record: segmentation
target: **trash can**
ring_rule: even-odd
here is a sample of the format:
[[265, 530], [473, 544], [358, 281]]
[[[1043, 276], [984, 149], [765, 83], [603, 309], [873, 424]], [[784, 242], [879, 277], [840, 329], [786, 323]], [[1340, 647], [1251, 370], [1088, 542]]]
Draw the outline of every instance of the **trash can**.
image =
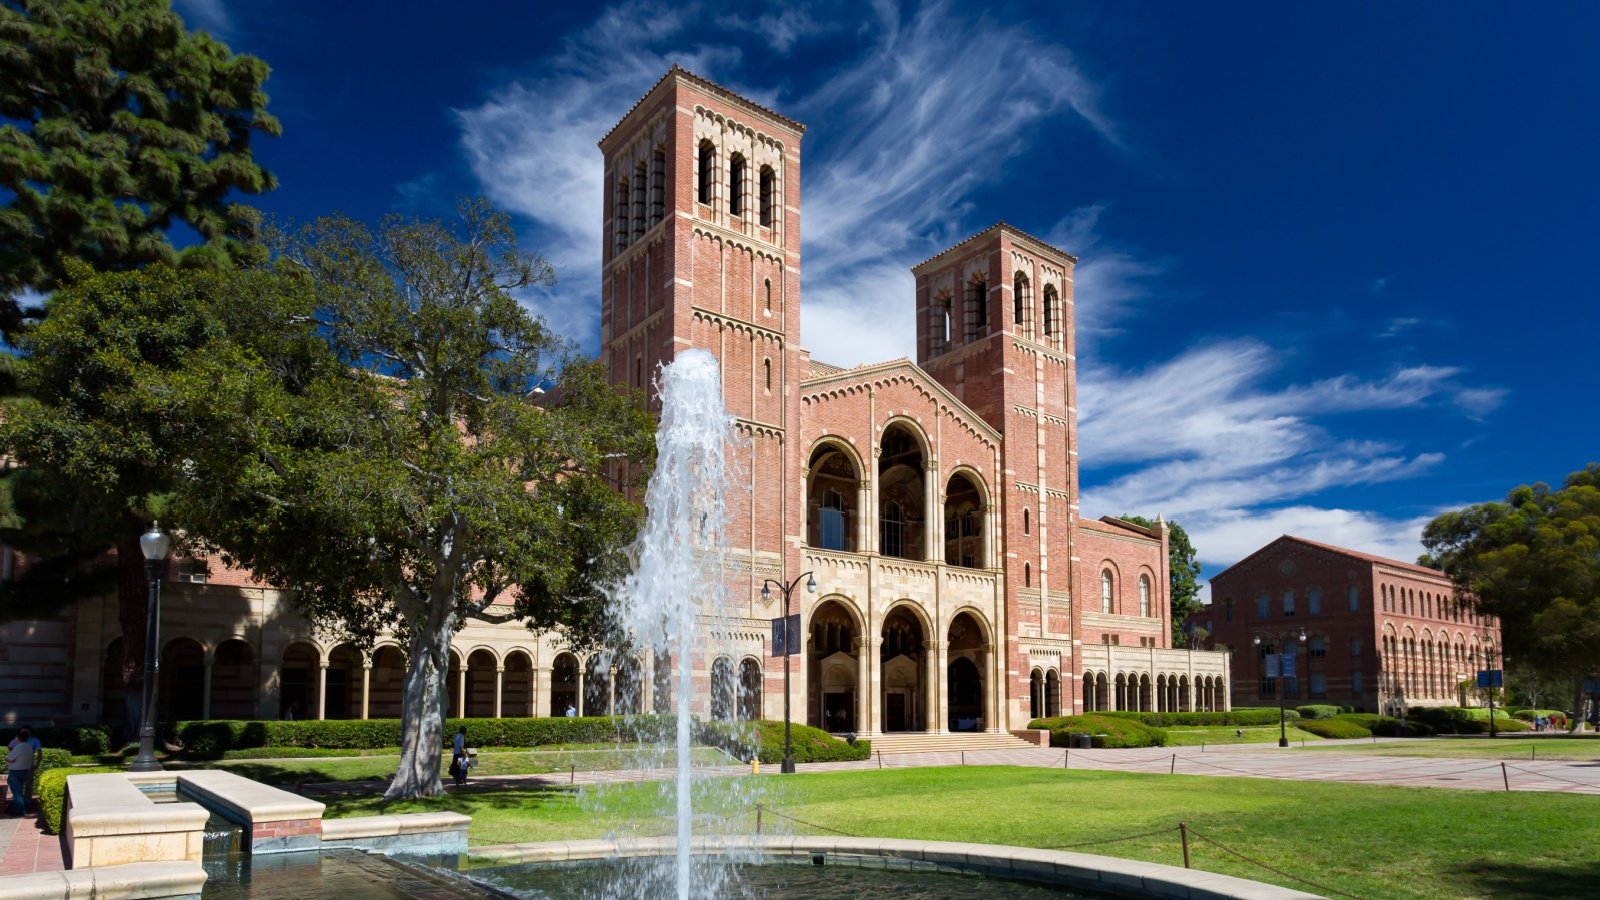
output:
[[1073, 735], [1074, 741], [1074, 746], [1079, 749], [1092, 749], [1092, 738], [1090, 734], [1086, 733], [1082, 733]]

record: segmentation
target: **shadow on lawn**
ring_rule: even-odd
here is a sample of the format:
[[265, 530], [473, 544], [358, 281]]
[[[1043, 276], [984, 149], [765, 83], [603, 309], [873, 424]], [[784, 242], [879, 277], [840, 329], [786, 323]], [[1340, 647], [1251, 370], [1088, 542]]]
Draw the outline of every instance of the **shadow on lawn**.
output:
[[1521, 864], [1477, 862], [1458, 865], [1448, 869], [1460, 891], [1482, 896], [1528, 898], [1594, 898], [1600, 881], [1600, 862], [1591, 860], [1560, 866], [1537, 866]]

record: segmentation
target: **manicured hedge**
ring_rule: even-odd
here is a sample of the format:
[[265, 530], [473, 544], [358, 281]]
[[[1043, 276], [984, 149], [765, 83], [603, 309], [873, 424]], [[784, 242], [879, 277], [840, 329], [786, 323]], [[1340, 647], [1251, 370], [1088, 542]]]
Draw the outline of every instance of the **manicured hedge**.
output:
[[[46, 748], [63, 748], [73, 755], [100, 755], [110, 752], [111, 736], [107, 728], [99, 726], [72, 726], [68, 727], [53, 727], [31, 728], [32, 735]], [[0, 732], [0, 745], [8, 744], [15, 735], [15, 730]]]
[[1169, 734], [1161, 728], [1153, 727], [1128, 716], [1089, 714], [1036, 719], [1028, 724], [1029, 729], [1044, 729], [1049, 731], [1051, 746], [1066, 747], [1071, 734], [1092, 734], [1093, 746], [1100, 748], [1130, 748], [1166, 746]]
[[122, 772], [126, 769], [110, 767], [57, 767], [36, 775], [35, 787], [39, 800], [41, 815], [48, 830], [55, 834], [61, 834], [66, 788], [66, 779], [73, 775], [99, 773]]
[[[1448, 734], [1489, 734], [1489, 712], [1488, 708], [1468, 707], [1419, 707], [1409, 710], [1408, 723], [1413, 719], [1427, 724], [1435, 733]], [[1512, 717], [1503, 710], [1495, 709], [1494, 715], [1496, 730], [1510, 732], [1529, 730], [1528, 724]]]
[[1308, 720], [1329, 719], [1340, 714], [1345, 711], [1342, 707], [1336, 705], [1312, 704], [1294, 708], [1300, 718]]
[[1526, 708], [1511, 710], [1511, 717], [1531, 723], [1536, 717], [1567, 719], [1567, 715], [1563, 710]]
[[1349, 721], [1331, 717], [1329, 718], [1303, 719], [1297, 725], [1301, 730], [1330, 739], [1353, 739], [1371, 737], [1371, 731], [1367, 728]]
[[[738, 724], [716, 723], [698, 723], [696, 738], [701, 743], [722, 749], [745, 762], [757, 756], [763, 764], [775, 765], [781, 763], [784, 753], [784, 722], [763, 720]], [[866, 760], [872, 755], [870, 741], [860, 740], [850, 742], [840, 739], [821, 729], [795, 723], [791, 725], [791, 745], [796, 763]]]
[[1369, 713], [1348, 713], [1335, 717], [1335, 721], [1342, 721], [1352, 723], [1367, 729], [1372, 734], [1384, 736], [1425, 737], [1435, 733], [1428, 723], [1411, 718], [1406, 721], [1403, 730], [1400, 719]]
[[[234, 720], [181, 721], [166, 729], [166, 741], [181, 748], [182, 755], [194, 758], [218, 758], [228, 751], [264, 747], [296, 747], [342, 749], [375, 749], [401, 745], [401, 719], [370, 719], [360, 720], [238, 721]], [[462, 725], [467, 726], [467, 744], [476, 747], [510, 746], [531, 747], [560, 743], [632, 743], [665, 737], [673, 733], [673, 719], [668, 716], [625, 716], [615, 717], [448, 719], [443, 729], [447, 739]]]
[[[1153, 712], [1107, 711], [1091, 713], [1098, 716], [1133, 719], [1148, 725], [1160, 727], [1175, 726], [1251, 726], [1276, 725], [1279, 721], [1279, 709], [1275, 708], [1238, 708], [1225, 712]], [[1293, 724], [1300, 716], [1294, 709], [1284, 710], [1284, 720]]]

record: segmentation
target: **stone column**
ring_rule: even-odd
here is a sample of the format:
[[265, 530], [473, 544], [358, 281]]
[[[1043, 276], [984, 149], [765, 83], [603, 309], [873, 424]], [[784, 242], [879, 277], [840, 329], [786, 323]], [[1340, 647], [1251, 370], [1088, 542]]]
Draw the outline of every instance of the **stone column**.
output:
[[616, 701], [616, 686], [617, 670], [615, 666], [608, 667], [607, 676], [608, 700], [607, 712], [611, 715], [615, 715], [617, 710]]
[[532, 714], [537, 717], [549, 717], [552, 713], [549, 707], [550, 698], [548, 691], [541, 691], [539, 687], [540, 681], [539, 676], [540, 672], [550, 673], [550, 669], [541, 669], [536, 667], [530, 671], [530, 683]]
[[467, 718], [467, 709], [466, 705], [469, 670], [468, 661], [464, 658], [458, 672], [457, 697], [457, 717]]
[[872, 686], [872, 677], [869, 657], [871, 642], [866, 636], [857, 636], [853, 642], [857, 653], [858, 669], [856, 691], [855, 730], [859, 733], [868, 735], [871, 731]]
[[870, 481], [864, 479], [858, 482], [857, 511], [855, 526], [856, 535], [854, 552], [866, 552], [876, 549], [872, 534], [872, 525], [875, 515], [871, 505]]
[[923, 642], [925, 661], [925, 698], [924, 702], [925, 718], [925, 731], [932, 733], [939, 733], [943, 731], [943, 725], [939, 719], [941, 687], [941, 681], [938, 665], [940, 647], [943, 642], [929, 640]]
[[983, 711], [986, 731], [993, 732], [1002, 730], [997, 714], [1000, 703], [996, 700], [1001, 687], [1002, 676], [996, 673], [1001, 671], [998, 665], [998, 659], [994, 644], [988, 644], [983, 647], [988, 670], [989, 682], [983, 692]]
[[937, 672], [936, 687], [938, 698], [937, 708], [938, 722], [938, 732], [943, 733], [948, 731], [949, 725], [948, 690], [948, 650], [949, 644], [947, 640], [936, 641], [937, 661]]
[[328, 663], [324, 661], [319, 664], [319, 676], [317, 710], [317, 719], [321, 720], [326, 718], [326, 687]]
[[574, 705], [579, 715], [587, 715], [589, 711], [586, 707], [586, 696], [585, 685], [586, 661], [579, 659], [577, 668], [576, 699]]
[[925, 523], [924, 534], [925, 548], [924, 559], [934, 562], [944, 561], [943, 510], [943, 492], [940, 488], [938, 465], [936, 460], [928, 459], [924, 461], [924, 511]]
[[202, 702], [202, 719], [207, 720], [211, 719], [212, 679], [213, 681], [214, 659], [211, 655], [207, 655], [204, 660], [204, 678]]
[[370, 685], [372, 668], [373, 664], [371, 658], [363, 659], [362, 680], [361, 710], [360, 717], [364, 720], [370, 718]]
[[505, 669], [503, 665], [496, 666], [495, 683], [494, 708], [494, 718], [502, 718], [503, 690], [503, 684]]
[[875, 636], [870, 640], [867, 651], [870, 662], [870, 715], [869, 722], [871, 733], [875, 735], [883, 733], [882, 719], [883, 693], [882, 667], [880, 657], [882, 638]]

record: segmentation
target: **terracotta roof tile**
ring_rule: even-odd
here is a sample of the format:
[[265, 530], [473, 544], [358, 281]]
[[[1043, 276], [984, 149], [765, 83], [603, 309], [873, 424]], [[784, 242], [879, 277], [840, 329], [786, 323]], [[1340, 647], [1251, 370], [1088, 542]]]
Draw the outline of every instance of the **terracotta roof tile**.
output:
[[683, 76], [724, 99], [736, 102], [771, 117], [803, 134], [806, 130], [806, 126], [775, 111], [754, 102], [733, 91], [692, 72], [674, 62], [665, 74], [635, 101], [628, 111], [606, 134], [598, 143], [601, 147], [633, 113], [655, 89], [676, 73]]
[[912, 267], [913, 271], [928, 263], [965, 245], [973, 242], [989, 234], [997, 229], [1005, 229], [1028, 239], [1044, 247], [1059, 253], [1075, 263], [1079, 258], [1021, 229], [1002, 220], [956, 244], [942, 250]]

